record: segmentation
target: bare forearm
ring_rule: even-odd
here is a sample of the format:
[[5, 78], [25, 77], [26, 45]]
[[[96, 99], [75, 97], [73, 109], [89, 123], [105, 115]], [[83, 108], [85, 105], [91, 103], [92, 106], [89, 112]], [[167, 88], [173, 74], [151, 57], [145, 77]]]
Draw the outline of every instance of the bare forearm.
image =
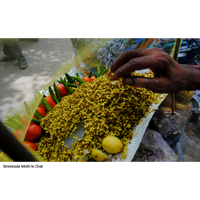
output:
[[[146, 50], [128, 50], [123, 53], [115, 62], [111, 68], [111, 72], [115, 74], [113, 76], [109, 75], [111, 81], [118, 80], [116, 79], [123, 78], [123, 84], [138, 87], [144, 87], [158, 93], [174, 93], [178, 92], [182, 90], [193, 90], [200, 89], [200, 70], [195, 67], [189, 66], [183, 66], [174, 60], [166, 53], [160, 49], [150, 49]], [[155, 78], [149, 78], [137, 77], [131, 76], [131, 72], [138, 70], [149, 68], [153, 71]]]
[[196, 68], [192, 66], [186, 65], [188, 66], [183, 66], [183, 67], [185, 71], [185, 79], [183, 83], [183, 89], [186, 90], [195, 90], [200, 89], [200, 69]]

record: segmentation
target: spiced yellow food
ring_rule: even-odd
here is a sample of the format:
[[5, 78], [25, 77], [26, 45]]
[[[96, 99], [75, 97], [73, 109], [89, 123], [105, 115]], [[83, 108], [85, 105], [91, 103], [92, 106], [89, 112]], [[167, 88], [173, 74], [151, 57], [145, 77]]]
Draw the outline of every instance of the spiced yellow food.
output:
[[[102, 141], [108, 136], [113, 136], [119, 138], [121, 145], [118, 144], [121, 152], [121, 158], [126, 158], [127, 146], [134, 135], [132, 131], [132, 127], [138, 125], [141, 119], [147, 115], [150, 112], [149, 107], [154, 103], [158, 103], [160, 100], [160, 94], [154, 93], [144, 88], [136, 88], [128, 86], [123, 86], [121, 80], [117, 81], [116, 80], [114, 85], [109, 79], [107, 75], [98, 78], [91, 82], [87, 82], [76, 88], [70, 88], [74, 90], [73, 95], [68, 95], [62, 98], [61, 102], [54, 107], [51, 111], [47, 113], [40, 124], [40, 125], [44, 132], [43, 136], [40, 139], [37, 144], [37, 153], [46, 161], [78, 161], [82, 158], [86, 151], [88, 159], [93, 159], [92, 155], [97, 155], [97, 159], [107, 159], [106, 152], [102, 146]], [[81, 120], [84, 120], [84, 124], [85, 132], [83, 138], [80, 139], [76, 138], [76, 141], [72, 143], [71, 149], [65, 145], [66, 138], [74, 133]], [[149, 76], [149, 74], [145, 74], [145, 76]], [[97, 153], [102, 152], [102, 155]]]

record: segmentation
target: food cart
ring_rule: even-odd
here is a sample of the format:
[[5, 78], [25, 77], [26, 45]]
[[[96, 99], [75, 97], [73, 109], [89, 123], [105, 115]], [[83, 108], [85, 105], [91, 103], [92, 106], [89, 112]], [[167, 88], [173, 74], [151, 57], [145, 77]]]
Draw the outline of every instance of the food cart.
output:
[[[59, 162], [64, 161], [117, 161], [124, 162], [139, 161], [179, 161], [177, 153], [167, 143], [159, 133], [149, 128], [149, 125], [155, 113], [168, 94], [157, 94], [142, 88], [133, 88], [129, 86], [124, 87], [120, 81], [110, 82], [106, 73], [114, 61], [127, 49], [136, 49], [155, 48], [158, 41], [155, 39], [100, 39], [96, 40], [88, 39], [78, 41], [78, 39], [71, 42], [74, 46], [73, 65], [66, 66], [59, 72], [55, 76], [48, 84], [35, 93], [35, 97], [32, 102], [26, 102], [10, 112], [5, 121], [6, 126], [13, 134], [17, 139], [10, 137], [15, 143], [19, 146], [25, 142], [35, 143], [36, 145], [30, 149], [30, 143], [28, 149], [35, 159], [39, 161], [55, 161]], [[107, 152], [103, 146], [103, 140], [109, 136], [111, 136], [120, 140], [122, 147], [119, 152]], [[133, 72], [133, 75], [151, 77], [153, 77], [153, 73], [149, 70]], [[1, 160], [4, 161], [13, 160], [2, 151]], [[171, 48], [167, 47], [167, 52], [173, 55], [175, 44]], [[190, 103], [186, 105], [189, 106], [188, 113], [193, 109]], [[10, 153], [4, 145], [5, 153]], [[64, 88], [59, 88], [59, 84], [64, 86]], [[23, 147], [21, 151], [28, 152]], [[30, 134], [34, 131], [34, 137]], [[160, 151], [160, 155], [155, 153]], [[145, 156], [144, 160], [140, 158]], [[90, 81], [93, 76], [94, 80]], [[18, 145], [17, 142], [22, 143]]]

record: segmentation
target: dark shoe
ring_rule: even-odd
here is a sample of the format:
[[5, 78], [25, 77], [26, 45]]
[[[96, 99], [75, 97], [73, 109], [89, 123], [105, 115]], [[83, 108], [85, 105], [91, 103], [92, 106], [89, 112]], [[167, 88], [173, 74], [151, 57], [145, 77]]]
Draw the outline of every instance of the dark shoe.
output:
[[0, 58], [0, 62], [8, 61], [15, 60], [16, 60], [15, 56], [2, 56], [4, 57]]
[[19, 68], [22, 69], [26, 69], [28, 66], [27, 61], [23, 61], [25, 62], [19, 62]]

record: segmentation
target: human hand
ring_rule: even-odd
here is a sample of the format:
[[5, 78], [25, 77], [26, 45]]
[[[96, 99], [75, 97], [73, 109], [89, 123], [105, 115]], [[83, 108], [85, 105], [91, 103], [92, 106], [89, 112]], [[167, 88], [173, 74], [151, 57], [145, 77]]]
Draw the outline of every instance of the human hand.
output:
[[[137, 87], [144, 87], [153, 91], [153, 92], [164, 93], [175, 93], [181, 90], [191, 90], [195, 89], [200, 88], [199, 82], [198, 84], [193, 80], [199, 79], [200, 75], [200, 70], [189, 66], [185, 67], [182, 66], [174, 60], [166, 53], [161, 49], [155, 48], [157, 49], [139, 50], [141, 49], [135, 50], [128, 50], [123, 53], [113, 64], [111, 68], [111, 72], [109, 73], [109, 77], [111, 81], [116, 80], [123, 77], [123, 84], [132, 86]], [[138, 70], [146, 69], [149, 68], [154, 72], [154, 78], [145, 78], [141, 77], [131, 76], [131, 72]], [[114, 73], [113, 77], [110, 73]]]

